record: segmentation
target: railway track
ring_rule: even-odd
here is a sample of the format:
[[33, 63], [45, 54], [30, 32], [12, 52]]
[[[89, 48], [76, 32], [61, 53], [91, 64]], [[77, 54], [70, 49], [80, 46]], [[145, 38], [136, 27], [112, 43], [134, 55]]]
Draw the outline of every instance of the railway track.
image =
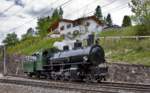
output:
[[67, 82], [51, 81], [43, 80], [45, 81], [40, 80], [36, 80], [21, 78], [2, 78], [1, 80], [0, 78], [0, 83], [4, 83], [20, 85], [29, 86], [37, 87], [48, 88], [60, 89], [74, 91], [78, 91], [88, 93], [86, 92], [91, 93], [132, 93], [130, 92], [135, 93], [149, 93], [150, 91], [150, 85], [133, 84], [124, 83], [120, 83], [104, 82], [100, 84], [98, 83], [87, 83], [89, 84], [85, 83], [73, 82]]

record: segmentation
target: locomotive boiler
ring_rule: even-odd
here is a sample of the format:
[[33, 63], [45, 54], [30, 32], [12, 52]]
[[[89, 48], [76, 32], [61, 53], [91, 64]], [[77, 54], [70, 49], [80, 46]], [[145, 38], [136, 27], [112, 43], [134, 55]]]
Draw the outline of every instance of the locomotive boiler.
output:
[[54, 64], [61, 64], [59, 65], [64, 64], [66, 65], [69, 64], [67, 65], [72, 64], [84, 64], [97, 65], [105, 62], [104, 56], [104, 52], [101, 46], [97, 45], [94, 45], [84, 48], [81, 47], [81, 48], [70, 50], [66, 50], [62, 52], [55, 53], [51, 58], [50, 56], [50, 62], [52, 62]]

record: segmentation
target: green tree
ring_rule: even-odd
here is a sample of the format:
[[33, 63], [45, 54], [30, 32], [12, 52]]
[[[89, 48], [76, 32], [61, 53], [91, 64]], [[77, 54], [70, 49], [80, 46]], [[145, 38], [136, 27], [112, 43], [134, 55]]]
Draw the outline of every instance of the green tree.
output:
[[51, 18], [47, 17], [43, 18], [38, 19], [37, 26], [36, 28], [38, 32], [38, 35], [42, 37], [46, 36], [48, 32], [48, 29], [51, 23]]
[[3, 42], [6, 46], [13, 45], [14, 45], [19, 42], [19, 40], [16, 33], [14, 31], [13, 33], [7, 34], [6, 38], [3, 40]]
[[94, 15], [101, 20], [103, 19], [102, 11], [101, 10], [101, 6], [98, 5], [95, 10], [95, 14]]
[[58, 9], [55, 9], [52, 15], [52, 19], [56, 19], [60, 17], [60, 14]]
[[108, 26], [112, 26], [112, 21], [111, 14], [108, 14], [106, 20], [106, 24], [107, 22]]
[[130, 17], [126, 15], [126, 17], [125, 15], [123, 21], [122, 26], [124, 27], [131, 26], [132, 25]]
[[49, 28], [52, 24], [60, 19], [61, 19], [62, 15], [63, 15], [63, 11], [59, 12], [61, 11], [57, 9], [55, 9], [52, 15], [52, 17], [47, 17], [38, 19], [37, 25], [36, 29], [37, 29], [39, 35], [42, 37], [46, 36], [48, 34], [48, 30]]
[[35, 33], [33, 28], [30, 28], [28, 29], [26, 34], [22, 35], [22, 40], [25, 40], [31, 37], [33, 37], [34, 32]]
[[59, 9], [55, 9], [52, 15], [52, 19], [59, 19], [63, 17], [63, 9], [60, 7]]
[[129, 4], [131, 8], [133, 13], [135, 14], [134, 19], [135, 22], [139, 24], [148, 24], [146, 23], [150, 24], [150, 0], [131, 0], [131, 3]]
[[60, 7], [59, 12], [60, 18], [63, 18], [63, 11], [62, 7]]
[[129, 4], [132, 10], [132, 12], [136, 15], [132, 16], [132, 19], [139, 25], [135, 28], [136, 30], [136, 32], [137, 30], [139, 34], [137, 35], [146, 35], [150, 34], [150, 0], [131, 0], [131, 3]]

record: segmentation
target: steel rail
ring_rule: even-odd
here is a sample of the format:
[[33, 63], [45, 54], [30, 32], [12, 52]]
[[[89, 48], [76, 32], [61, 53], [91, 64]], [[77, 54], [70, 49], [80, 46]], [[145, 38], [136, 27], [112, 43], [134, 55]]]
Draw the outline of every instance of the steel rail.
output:
[[68, 92], [68, 90], [73, 91], [82, 91], [86, 92], [90, 93], [88, 92], [95, 93], [117, 93], [115, 92], [109, 91], [98, 89], [93, 89], [86, 87], [81, 87], [78, 85], [71, 84], [67, 85], [69, 84], [65, 85], [67, 84], [55, 83], [50, 84], [52, 83], [39, 82], [35, 82], [31, 81], [30, 82], [17, 80], [2, 79], [0, 79], [0, 83], [4, 83], [11, 84], [19, 85], [30, 86], [34, 87], [49, 88], [60, 89], [64, 89], [65, 91], [65, 88]]
[[[43, 80], [45, 81], [41, 80], [25, 79], [23, 78], [22, 80], [18, 79], [12, 79], [6, 78], [8, 79], [0, 79], [0, 82], [3, 83], [8, 83], [21, 85], [30, 86], [40, 87], [51, 88], [67, 89], [72, 90], [90, 91], [97, 92], [101, 92], [103, 93], [107, 91], [108, 93], [112, 93], [117, 92], [120, 90], [126, 91], [130, 91], [130, 92], [132, 91], [137, 92], [139, 91], [143, 93], [147, 92], [148, 93], [150, 90], [150, 85], [138, 84], [121, 83], [108, 82], [104, 82], [99, 84], [100, 83], [89, 83], [73, 82], [65, 82], [57, 81]], [[110, 90], [112, 91], [109, 91]]]

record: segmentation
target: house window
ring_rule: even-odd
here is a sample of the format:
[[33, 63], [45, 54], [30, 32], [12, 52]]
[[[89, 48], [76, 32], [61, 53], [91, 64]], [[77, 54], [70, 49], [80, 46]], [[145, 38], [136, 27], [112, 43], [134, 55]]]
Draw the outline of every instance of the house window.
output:
[[73, 27], [79, 26], [78, 25], [78, 23], [73, 23]]
[[76, 23], [73, 23], [73, 27], [77, 26], [76, 25]]
[[99, 25], [96, 25], [96, 28], [99, 28]]
[[71, 28], [71, 24], [69, 24], [68, 23], [67, 28]]
[[63, 25], [60, 29], [60, 30], [64, 30], [64, 26]]
[[87, 21], [86, 26], [90, 26], [90, 23], [88, 22]]

